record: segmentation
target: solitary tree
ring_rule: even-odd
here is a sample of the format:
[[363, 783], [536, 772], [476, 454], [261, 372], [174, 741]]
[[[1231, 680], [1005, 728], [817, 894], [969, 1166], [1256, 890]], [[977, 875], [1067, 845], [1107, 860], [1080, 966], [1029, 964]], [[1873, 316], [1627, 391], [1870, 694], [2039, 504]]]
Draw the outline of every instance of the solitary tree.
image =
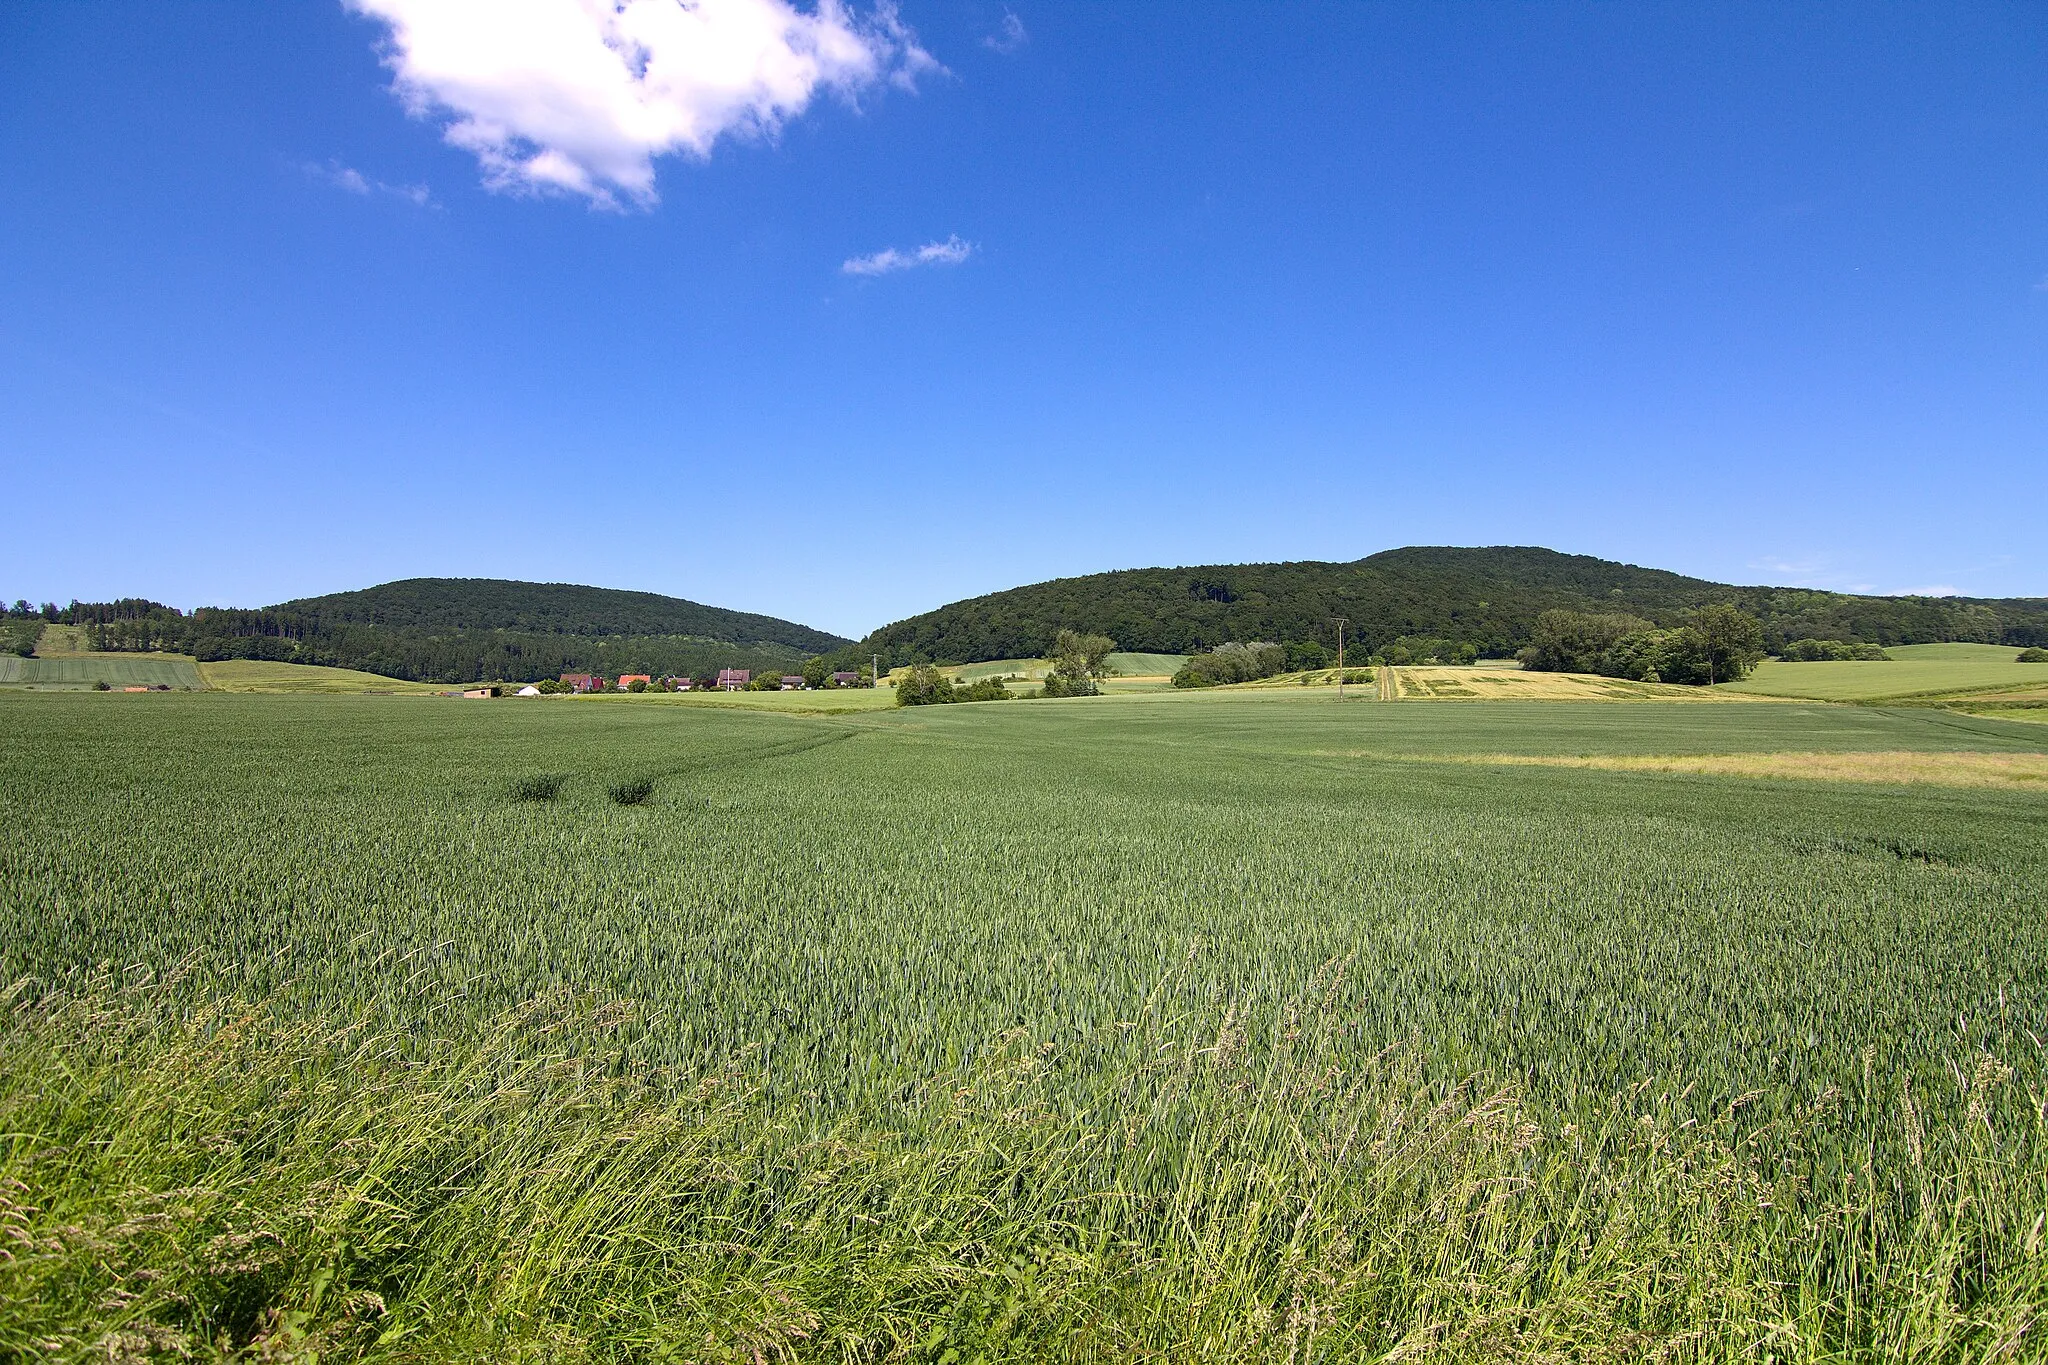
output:
[[1057, 634], [1051, 652], [1053, 669], [1045, 681], [1044, 692], [1048, 697], [1096, 695], [1099, 690], [1098, 684], [1107, 674], [1106, 657], [1116, 649], [1115, 642], [1106, 636], [1082, 634], [1063, 628]]
[[1710, 683], [1740, 680], [1764, 653], [1762, 625], [1758, 619], [1727, 603], [1712, 603], [1691, 613], [1690, 625], [1704, 641]]

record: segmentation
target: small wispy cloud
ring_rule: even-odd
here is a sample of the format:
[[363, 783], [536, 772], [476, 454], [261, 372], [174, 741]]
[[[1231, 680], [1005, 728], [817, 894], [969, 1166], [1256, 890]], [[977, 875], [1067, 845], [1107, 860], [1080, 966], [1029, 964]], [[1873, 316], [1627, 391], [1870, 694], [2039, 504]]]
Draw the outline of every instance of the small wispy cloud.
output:
[[1931, 597], [1950, 597], [1962, 595], [1958, 587], [1946, 583], [1902, 588], [1889, 595], [1898, 596]]
[[2044, 275], [2041, 279], [2034, 284], [2033, 289], [2038, 292], [2048, 292], [2048, 275]]
[[950, 235], [945, 241], [928, 243], [912, 250], [902, 250], [892, 247], [868, 255], [849, 258], [841, 264], [842, 273], [858, 276], [878, 276], [929, 265], [957, 265], [967, 260], [976, 248], [956, 235]]
[[1029, 35], [1021, 19], [1012, 11], [1006, 9], [1002, 21], [997, 30], [983, 39], [983, 46], [1004, 55], [1013, 54], [1029, 43]]
[[1775, 574], [1804, 577], [1820, 572], [1826, 567], [1824, 561], [1816, 558], [1794, 560], [1773, 556], [1766, 556], [1749, 561], [1746, 567]]
[[310, 178], [348, 193], [365, 197], [375, 194], [387, 195], [402, 199], [419, 207], [431, 207], [433, 203], [429, 187], [419, 184], [394, 184], [369, 178], [359, 171], [335, 160], [323, 164], [306, 162], [301, 168]]

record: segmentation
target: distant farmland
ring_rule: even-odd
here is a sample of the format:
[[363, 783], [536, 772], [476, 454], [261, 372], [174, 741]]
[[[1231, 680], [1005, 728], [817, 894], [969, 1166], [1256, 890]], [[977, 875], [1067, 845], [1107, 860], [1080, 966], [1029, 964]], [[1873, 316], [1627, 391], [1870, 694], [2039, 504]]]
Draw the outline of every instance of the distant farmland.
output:
[[2019, 648], [1965, 643], [1891, 647], [1889, 662], [1760, 663], [1749, 678], [1721, 687], [1732, 692], [1838, 701], [1866, 701], [1986, 689], [2017, 688], [2048, 681], [2048, 665], [2016, 664]]
[[25, 658], [0, 654], [0, 686], [51, 689], [90, 689], [95, 682], [105, 681], [110, 687], [141, 686], [196, 690], [205, 687], [194, 660], [181, 656], [97, 654], [74, 654], [45, 658]]

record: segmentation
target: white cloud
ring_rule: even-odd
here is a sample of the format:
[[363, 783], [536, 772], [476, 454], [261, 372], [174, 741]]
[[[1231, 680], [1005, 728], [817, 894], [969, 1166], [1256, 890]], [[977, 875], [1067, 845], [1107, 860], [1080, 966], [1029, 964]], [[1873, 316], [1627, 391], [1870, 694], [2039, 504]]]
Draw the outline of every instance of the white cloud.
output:
[[336, 167], [327, 169], [326, 175], [329, 181], [336, 186], [355, 194], [366, 195], [370, 192], [370, 185], [360, 172], [348, 167]]
[[843, 273], [860, 276], [878, 276], [926, 265], [957, 265], [967, 260], [974, 250], [973, 245], [962, 240], [956, 235], [950, 235], [944, 242], [933, 242], [908, 251], [892, 247], [864, 256], [851, 258], [843, 262], [841, 268]]
[[2035, 291], [2044, 292], [2048, 292], [2048, 275], [2044, 275], [2033, 287]]
[[408, 201], [420, 207], [432, 207], [431, 191], [424, 185], [403, 185], [371, 180], [359, 171], [335, 160], [324, 164], [306, 163], [301, 167], [309, 177], [355, 195], [368, 196], [374, 193], [388, 194]]
[[705, 158], [721, 136], [771, 135], [824, 88], [849, 97], [881, 81], [911, 88], [917, 75], [941, 70], [886, 0], [870, 16], [856, 17], [838, 0], [822, 0], [808, 13], [785, 0], [346, 0], [352, 7], [389, 25], [385, 56], [399, 94], [417, 117], [447, 116], [446, 140], [478, 157], [488, 187], [506, 191], [574, 193], [605, 207], [656, 202], [653, 158], [674, 152]]
[[984, 38], [983, 45], [995, 51], [1006, 55], [1014, 53], [1029, 43], [1029, 36], [1020, 18], [1012, 11], [1006, 9], [1003, 20], [996, 31]]

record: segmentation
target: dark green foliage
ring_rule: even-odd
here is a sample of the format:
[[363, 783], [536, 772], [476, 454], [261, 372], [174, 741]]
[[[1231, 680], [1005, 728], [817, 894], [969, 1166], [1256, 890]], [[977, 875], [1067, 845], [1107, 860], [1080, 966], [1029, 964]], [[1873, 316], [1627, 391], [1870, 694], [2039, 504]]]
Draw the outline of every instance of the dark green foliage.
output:
[[192, 654], [202, 661], [253, 659], [348, 667], [414, 681], [538, 680], [565, 672], [681, 674], [732, 666], [780, 675], [810, 655], [847, 643], [841, 638], [786, 621], [652, 594], [568, 585], [458, 579], [415, 579], [351, 593], [302, 599], [259, 610], [201, 608], [188, 615], [143, 599], [72, 605], [59, 614], [72, 624], [86, 625], [94, 648], [111, 650], [167, 650]]
[[1174, 674], [1171, 681], [1177, 688], [1197, 688], [1252, 681], [1289, 671], [1288, 652], [1279, 645], [1267, 642], [1227, 643], [1213, 651], [1193, 656]]
[[1510, 657], [1530, 642], [1537, 615], [1551, 609], [1632, 615], [1664, 630], [1683, 625], [1685, 613], [1713, 601], [1728, 601], [1764, 622], [1766, 647], [1801, 638], [1861, 639], [1884, 645], [1959, 640], [2048, 646], [2048, 599], [1883, 598], [1765, 587], [1732, 587], [1675, 574], [1534, 547], [1409, 547], [1346, 563], [1317, 562], [1137, 569], [1055, 580], [970, 599], [891, 625], [837, 656], [848, 666], [878, 652], [887, 666], [922, 661], [952, 663], [1034, 656], [1059, 627], [1108, 634], [1133, 651], [1198, 654], [1230, 640], [1315, 641], [1335, 655], [1334, 615], [1348, 617], [1347, 642], [1363, 659], [1404, 637], [1460, 642], [1484, 657]]
[[1472, 663], [1478, 656], [1478, 649], [1470, 643], [1432, 636], [1400, 636], [1377, 652], [1383, 662], [1395, 666], [1435, 664], [1463, 665]]
[[1633, 674], [1625, 673], [1613, 652], [1623, 639], [1652, 635], [1656, 628], [1649, 620], [1622, 613], [1586, 613], [1557, 609], [1540, 613], [1534, 625], [1529, 644], [1519, 654], [1524, 668], [1536, 671], [1584, 673], [1604, 673], [1610, 676], [1641, 676], [1640, 668]]
[[1888, 661], [1890, 657], [1881, 646], [1834, 640], [1803, 639], [1788, 642], [1776, 652], [1780, 661], [1793, 662]]
[[642, 778], [617, 782], [610, 785], [607, 792], [609, 799], [617, 804], [631, 806], [644, 804], [653, 794], [655, 784], [650, 780]]
[[1308, 641], [1289, 645], [1286, 649], [1287, 660], [1285, 671], [1307, 671], [1328, 667], [1334, 660], [1334, 650], [1325, 648], [1320, 642]]
[[1687, 615], [1688, 623], [1674, 630], [1659, 629], [1646, 620], [1622, 614], [1551, 610], [1538, 616], [1530, 645], [1521, 652], [1522, 666], [1528, 670], [1593, 674], [1646, 681], [1698, 685], [1739, 680], [1762, 655], [1762, 629], [1755, 619], [1728, 604], [1711, 604]]
[[553, 800], [561, 791], [567, 780], [565, 775], [553, 773], [538, 773], [517, 779], [510, 785], [510, 794], [515, 801], [545, 802]]
[[320, 622], [324, 626], [360, 624], [435, 632], [501, 630], [523, 633], [598, 637], [681, 636], [703, 640], [777, 644], [812, 653], [845, 644], [843, 638], [773, 617], [724, 609], [652, 593], [554, 583], [531, 583], [505, 580], [424, 578], [398, 581], [363, 590], [290, 601], [270, 610]]
[[34, 657], [37, 645], [46, 623], [37, 618], [9, 619], [0, 630], [0, 648], [23, 658]]
[[2033, 647], [2022, 651], [2017, 657], [2016, 662], [2025, 663], [2048, 663], [2048, 649]]
[[111, 690], [110, 685], [104, 679], [95, 681], [92, 685], [93, 690], [105, 692]]

